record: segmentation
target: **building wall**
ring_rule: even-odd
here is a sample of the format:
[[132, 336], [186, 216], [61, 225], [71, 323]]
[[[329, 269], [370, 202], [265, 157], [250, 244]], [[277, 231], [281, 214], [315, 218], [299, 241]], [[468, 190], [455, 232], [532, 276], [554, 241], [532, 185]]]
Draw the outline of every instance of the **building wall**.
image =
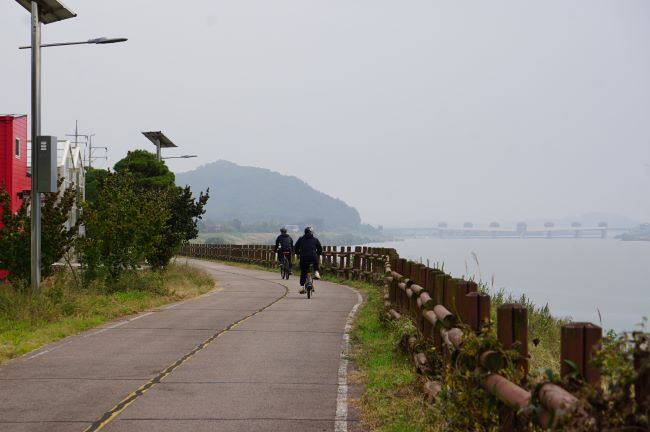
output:
[[[20, 192], [31, 189], [31, 180], [27, 175], [27, 116], [0, 116], [0, 183], [4, 183], [6, 189], [10, 194], [12, 201], [11, 207], [13, 212], [17, 211], [22, 203], [18, 195]], [[17, 159], [15, 155], [15, 140], [20, 139], [20, 155]]]
[[20, 159], [13, 158], [13, 177], [12, 181], [13, 195], [16, 199], [12, 201], [12, 210], [17, 211], [21, 205], [22, 201], [18, 199], [18, 194], [22, 192], [31, 190], [31, 178], [27, 176], [27, 161], [28, 157], [27, 150], [27, 143], [28, 139], [27, 132], [27, 116], [23, 116], [15, 118], [14, 123], [14, 141], [19, 138], [20, 142]]
[[6, 190], [11, 191], [12, 175], [11, 159], [9, 158], [11, 137], [13, 136], [13, 117], [4, 117], [0, 117], [0, 183]]

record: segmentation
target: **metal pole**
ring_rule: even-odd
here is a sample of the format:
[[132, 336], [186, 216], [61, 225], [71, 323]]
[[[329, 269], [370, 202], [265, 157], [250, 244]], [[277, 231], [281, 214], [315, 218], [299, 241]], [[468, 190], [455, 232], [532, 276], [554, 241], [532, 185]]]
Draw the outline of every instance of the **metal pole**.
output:
[[161, 145], [159, 140], [156, 140], [157, 159], [158, 161], [162, 161], [161, 150]]
[[41, 268], [41, 209], [40, 194], [38, 190], [38, 160], [37, 155], [38, 143], [37, 139], [41, 132], [41, 120], [40, 116], [41, 110], [41, 25], [38, 12], [38, 6], [35, 1], [31, 1], [31, 44], [32, 48], [31, 71], [31, 109], [32, 113], [31, 134], [32, 149], [31, 154], [32, 169], [31, 174], [31, 276], [32, 291], [36, 293], [40, 291]]

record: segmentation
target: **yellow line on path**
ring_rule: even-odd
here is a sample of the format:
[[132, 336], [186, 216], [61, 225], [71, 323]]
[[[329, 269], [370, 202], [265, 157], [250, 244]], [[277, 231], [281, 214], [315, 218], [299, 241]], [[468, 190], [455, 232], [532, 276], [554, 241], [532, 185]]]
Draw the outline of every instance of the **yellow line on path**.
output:
[[211, 336], [175, 362], [162, 371], [162, 372], [141, 386], [136, 390], [127, 396], [114, 407], [103, 415], [102, 417], [87, 428], [84, 432], [94, 432], [99, 431], [106, 426], [121, 413], [139, 397], [143, 395], [148, 390], [158, 384], [180, 366], [223, 334], [231, 330], [245, 321], [263, 311], [287, 296], [288, 292], [288, 287], [282, 284], [264, 279], [259, 279], [268, 282], [275, 283], [284, 287], [285, 291], [283, 295], [264, 307], [241, 319], [232, 323], [224, 329]]

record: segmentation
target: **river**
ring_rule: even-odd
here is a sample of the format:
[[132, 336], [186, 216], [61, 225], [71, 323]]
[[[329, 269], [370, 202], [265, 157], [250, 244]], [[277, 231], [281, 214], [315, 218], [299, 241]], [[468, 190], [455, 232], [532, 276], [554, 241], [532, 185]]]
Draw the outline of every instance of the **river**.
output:
[[456, 277], [472, 277], [476, 280], [482, 280], [495, 289], [503, 288], [517, 296], [524, 294], [540, 307], [548, 303], [555, 317], [569, 317], [575, 321], [588, 321], [619, 331], [636, 329], [643, 316], [650, 316], [650, 242], [628, 242], [612, 239], [461, 239], [415, 238], [401, 241], [373, 244], [368, 246], [395, 248], [401, 256], [418, 261], [444, 263], [444, 270]]

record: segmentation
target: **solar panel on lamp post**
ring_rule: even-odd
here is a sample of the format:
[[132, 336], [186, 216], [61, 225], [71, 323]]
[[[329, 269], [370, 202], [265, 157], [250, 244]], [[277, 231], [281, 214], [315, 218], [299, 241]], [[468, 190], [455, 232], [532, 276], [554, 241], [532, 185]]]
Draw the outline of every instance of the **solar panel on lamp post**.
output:
[[[36, 292], [40, 291], [41, 273], [41, 197], [38, 188], [38, 150], [37, 140], [41, 133], [41, 47], [79, 44], [77, 43], [41, 44], [41, 23], [48, 24], [75, 17], [77, 15], [57, 0], [15, 0], [31, 14], [31, 46], [22, 48], [32, 48], [31, 57], [31, 125], [32, 151], [31, 188], [32, 192], [31, 207], [31, 281], [32, 291]], [[83, 43], [105, 44], [125, 41], [125, 38], [116, 39], [99, 38], [90, 40]]]
[[141, 133], [146, 137], [155, 145], [156, 149], [156, 157], [158, 161], [162, 161], [161, 148], [166, 148], [179, 147], [174, 143], [160, 131], [150, 131]]

